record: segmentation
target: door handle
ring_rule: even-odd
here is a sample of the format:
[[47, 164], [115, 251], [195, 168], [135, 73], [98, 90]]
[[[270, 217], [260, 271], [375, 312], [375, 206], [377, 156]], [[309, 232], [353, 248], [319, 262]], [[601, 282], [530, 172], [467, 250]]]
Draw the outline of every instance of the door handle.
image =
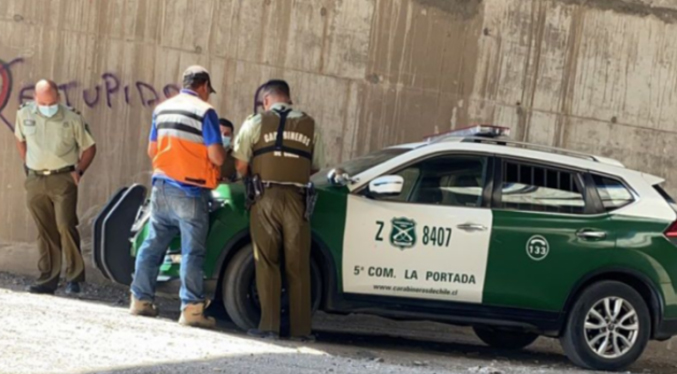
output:
[[471, 232], [486, 231], [487, 227], [483, 225], [479, 224], [471, 223], [466, 223], [464, 224], [460, 224], [456, 227], [459, 229], [467, 232]]
[[578, 237], [582, 239], [589, 240], [601, 240], [606, 239], [608, 233], [601, 231], [586, 230], [582, 230], [577, 233]]

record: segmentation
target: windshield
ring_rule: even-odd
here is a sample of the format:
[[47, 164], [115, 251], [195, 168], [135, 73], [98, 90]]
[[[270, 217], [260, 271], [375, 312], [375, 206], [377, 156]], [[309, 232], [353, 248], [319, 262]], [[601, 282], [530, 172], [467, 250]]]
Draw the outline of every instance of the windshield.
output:
[[[386, 148], [342, 163], [334, 167], [343, 169], [349, 176], [354, 176], [382, 163], [411, 150], [411, 148]], [[330, 170], [328, 169], [320, 173], [320, 174], [324, 175]]]

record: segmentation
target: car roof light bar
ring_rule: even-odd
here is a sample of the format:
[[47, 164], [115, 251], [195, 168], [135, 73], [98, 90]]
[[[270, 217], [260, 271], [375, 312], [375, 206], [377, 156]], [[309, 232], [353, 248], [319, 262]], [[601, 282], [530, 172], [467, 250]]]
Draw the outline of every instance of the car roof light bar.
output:
[[510, 128], [498, 126], [481, 124], [471, 126], [453, 130], [438, 134], [428, 136], [424, 138], [425, 141], [432, 142], [442, 141], [446, 139], [453, 138], [475, 137], [488, 138], [497, 138], [508, 137], [510, 134]]
[[538, 151], [553, 153], [573, 157], [579, 158], [620, 167], [625, 167], [622, 163], [616, 160], [592, 155], [580, 152], [572, 151], [560, 148], [516, 141], [508, 138], [510, 134], [510, 128], [506, 127], [484, 124], [479, 124], [425, 137], [423, 140], [429, 144], [445, 141], [457, 141], [464, 142], [485, 143], [505, 146], [509, 146]]
[[511, 146], [530, 150], [546, 152], [584, 159], [592, 161], [606, 164], [621, 167], [625, 167], [622, 163], [616, 160], [608, 158], [593, 155], [550, 146], [528, 143], [505, 139], [489, 139], [477, 137], [469, 137], [462, 140], [462, 142], [487, 143], [506, 146]]

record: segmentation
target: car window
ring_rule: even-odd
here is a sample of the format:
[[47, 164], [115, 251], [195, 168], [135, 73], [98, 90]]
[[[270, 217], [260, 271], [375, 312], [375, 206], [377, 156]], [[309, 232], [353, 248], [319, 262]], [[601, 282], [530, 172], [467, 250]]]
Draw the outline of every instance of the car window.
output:
[[384, 196], [379, 198], [379, 200], [395, 201], [404, 202], [408, 201], [419, 178], [420, 174], [420, 170], [418, 166], [411, 166], [413, 167], [408, 167], [394, 174], [397, 175], [402, 176], [404, 181], [402, 191], [399, 195], [393, 196]]
[[607, 212], [615, 210], [630, 204], [635, 200], [630, 192], [621, 181], [606, 177], [597, 175], [593, 175], [593, 179], [596, 185], [596, 189], [605, 209]]
[[402, 193], [398, 196], [386, 197], [378, 197], [379, 200], [383, 200], [425, 204], [452, 206], [475, 207], [481, 206], [481, 200], [486, 171], [487, 158], [475, 156], [439, 156], [416, 163], [394, 174], [403, 176], [404, 182]]
[[585, 202], [583, 196], [575, 180], [575, 173], [509, 161], [505, 163], [501, 200], [503, 209], [576, 214], [583, 214], [585, 209]]

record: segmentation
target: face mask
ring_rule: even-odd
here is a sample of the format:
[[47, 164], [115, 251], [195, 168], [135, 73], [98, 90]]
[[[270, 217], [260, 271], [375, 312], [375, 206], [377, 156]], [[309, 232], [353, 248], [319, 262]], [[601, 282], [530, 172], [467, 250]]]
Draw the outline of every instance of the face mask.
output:
[[47, 106], [38, 106], [39, 111], [46, 117], [50, 118], [51, 117], [55, 115], [58, 111], [58, 104], [53, 104], [55, 105]]
[[229, 136], [225, 136], [221, 138], [223, 139], [222, 140], [224, 148], [226, 148], [230, 147], [231, 143], [231, 137]]

